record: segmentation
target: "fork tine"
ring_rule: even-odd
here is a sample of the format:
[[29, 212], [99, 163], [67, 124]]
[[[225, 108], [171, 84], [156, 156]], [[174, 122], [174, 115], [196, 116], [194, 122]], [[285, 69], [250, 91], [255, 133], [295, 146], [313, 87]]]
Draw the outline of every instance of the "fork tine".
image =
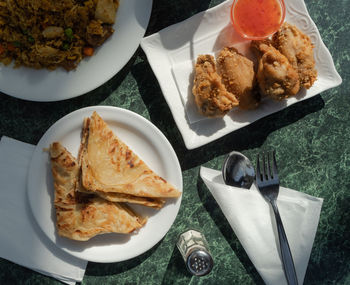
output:
[[263, 169], [262, 168], [263, 175], [263, 179], [261, 180], [266, 180], [267, 176], [266, 175], [266, 167], [265, 158], [266, 156], [264, 152], [262, 155], [262, 161]]
[[278, 179], [278, 172], [276, 159], [275, 155], [275, 151], [272, 152], [273, 160], [273, 177], [274, 179]]
[[271, 167], [270, 152], [268, 152], [266, 153], [267, 165], [267, 179], [271, 179], [272, 178]]
[[259, 154], [257, 154], [256, 170], [256, 180], [257, 182], [261, 182], [261, 179], [260, 166]]

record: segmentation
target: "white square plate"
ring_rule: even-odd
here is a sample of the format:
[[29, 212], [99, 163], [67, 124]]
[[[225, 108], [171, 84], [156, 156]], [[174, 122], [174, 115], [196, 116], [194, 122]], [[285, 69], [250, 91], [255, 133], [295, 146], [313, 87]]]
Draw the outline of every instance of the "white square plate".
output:
[[312, 97], [330, 88], [340, 85], [342, 80], [335, 68], [331, 55], [321, 39], [318, 29], [309, 15], [303, 0], [292, 0], [286, 1], [286, 21], [297, 26], [302, 31], [309, 36], [315, 46], [314, 53], [319, 78], [309, 90], [302, 89], [296, 96], [280, 102], [267, 99], [255, 110], [243, 111], [235, 109], [223, 118], [211, 119], [200, 116], [196, 112], [191, 91], [193, 77], [192, 73], [193, 63], [199, 54], [213, 54], [225, 46], [235, 46], [241, 52], [249, 57], [247, 45], [250, 41], [240, 38], [234, 30], [230, 22], [230, 8], [232, 0], [224, 2], [217, 6], [197, 14], [186, 20], [168, 27], [157, 33], [142, 39], [141, 45], [158, 80], [164, 96], [169, 106], [175, 121], [181, 133], [187, 148], [192, 149], [202, 146], [238, 129], [248, 125], [257, 120], [268, 115], [281, 110], [295, 103]]

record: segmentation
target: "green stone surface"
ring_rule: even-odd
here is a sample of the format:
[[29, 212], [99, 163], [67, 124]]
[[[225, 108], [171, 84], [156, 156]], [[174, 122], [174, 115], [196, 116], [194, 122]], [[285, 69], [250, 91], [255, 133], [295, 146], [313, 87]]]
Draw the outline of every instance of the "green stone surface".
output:
[[[253, 160], [259, 151], [276, 149], [282, 185], [305, 193], [324, 198], [319, 225], [306, 275], [304, 284], [350, 284], [350, 216], [349, 212], [350, 184], [350, 51], [350, 0], [307, 0], [306, 5], [319, 30], [324, 42], [332, 54], [336, 68], [343, 80], [342, 85], [258, 121], [205, 146], [190, 151], [186, 149], [154, 75], [143, 51], [140, 47], [124, 68], [108, 82], [95, 90], [79, 97], [61, 102], [49, 103], [26, 102], [0, 93], [0, 136], [5, 135], [35, 145], [48, 128], [61, 117], [83, 107], [95, 105], [110, 105], [129, 109], [147, 118], [163, 132], [175, 149], [183, 171], [183, 201], [176, 221], [166, 236], [149, 251], [134, 259], [118, 263], [100, 264], [89, 262], [82, 284], [264, 284], [213, 198], [197, 174], [201, 165], [219, 170], [226, 154], [232, 150], [240, 151]], [[175, 245], [178, 234], [191, 227], [201, 228], [208, 241], [215, 263], [213, 270], [209, 275], [200, 278], [189, 275]], [[152, 13], [146, 36], [215, 5], [223, 1], [154, 0]], [[60, 282], [0, 258], [0, 284], [58, 284]]]

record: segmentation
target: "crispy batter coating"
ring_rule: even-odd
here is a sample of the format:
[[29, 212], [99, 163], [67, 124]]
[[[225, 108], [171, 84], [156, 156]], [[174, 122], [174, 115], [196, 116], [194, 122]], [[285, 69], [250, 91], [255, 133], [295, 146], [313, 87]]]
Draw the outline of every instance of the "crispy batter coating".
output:
[[216, 70], [216, 67], [214, 57], [210, 55], [199, 55], [195, 67], [195, 76], [193, 89], [192, 89], [199, 112], [204, 115], [210, 117], [222, 117], [234, 107], [238, 105], [239, 103], [235, 95], [228, 91], [227, 90]]
[[263, 41], [252, 41], [251, 47], [258, 57], [258, 61], [257, 78], [260, 91], [262, 94], [277, 100], [281, 100], [297, 94], [300, 89], [299, 77], [297, 72], [289, 62], [287, 58], [271, 45], [270, 41], [267, 40]]
[[240, 109], [256, 109], [260, 102], [260, 96], [268, 96], [276, 100], [281, 100], [296, 95], [304, 86], [307, 90], [313, 85], [317, 78], [317, 73], [313, 51], [314, 46], [311, 42], [310, 38], [293, 25], [284, 23], [280, 29], [273, 35], [272, 39], [251, 42], [251, 47], [258, 59], [257, 67], [254, 68], [254, 63], [232, 47], [224, 47], [219, 53], [215, 61], [214, 57], [210, 55], [202, 55], [198, 56], [195, 68], [195, 79], [192, 91], [199, 110], [203, 115], [211, 117], [223, 116], [234, 107], [238, 105]]
[[303, 33], [295, 26], [287, 23], [284, 23], [277, 33], [274, 34], [273, 39], [273, 45], [284, 55], [285, 55], [294, 68], [298, 73], [300, 82], [302, 86], [308, 89], [311, 87], [317, 78], [317, 71], [315, 68], [315, 62], [313, 52], [314, 47], [309, 37]]
[[219, 73], [226, 88], [230, 92], [239, 100], [239, 108], [244, 109], [255, 109], [259, 104], [260, 99], [258, 95], [254, 90], [255, 82], [255, 78], [254, 67], [253, 62], [246, 57], [239, 53], [235, 48], [231, 47], [224, 47], [220, 52], [217, 58], [218, 73]]

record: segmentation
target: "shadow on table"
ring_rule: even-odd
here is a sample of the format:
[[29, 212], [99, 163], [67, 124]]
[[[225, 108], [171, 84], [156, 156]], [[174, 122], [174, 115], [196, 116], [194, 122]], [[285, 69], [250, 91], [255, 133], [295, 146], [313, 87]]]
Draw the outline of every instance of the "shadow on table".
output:
[[153, 247], [152, 248], [141, 255], [132, 259], [120, 262], [112, 263], [99, 263], [89, 262], [86, 271], [85, 275], [92, 276], [109, 276], [119, 274], [127, 271], [139, 265], [144, 261], [150, 257], [157, 249], [160, 245], [161, 241], [160, 241]]
[[204, 183], [198, 174], [197, 183], [198, 195], [204, 207], [226, 240], [245, 269], [247, 273], [257, 285], [263, 285], [265, 284], [246, 253], [228, 222], [222, 212], [219, 206], [209, 191]]
[[[210, 6], [214, 6], [219, 3], [212, 3], [212, 5], [209, 4], [214, 1], [207, 0], [197, 1], [174, 1], [162, 0], [153, 1], [152, 13], [150, 19], [147, 30], [145, 35], [147, 36], [160, 31], [160, 30], [169, 26], [180, 22], [187, 19], [192, 16], [200, 12], [207, 10]], [[182, 45], [182, 42], [178, 42], [177, 45]], [[196, 29], [195, 25], [192, 29]]]
[[227, 135], [215, 141], [201, 147], [189, 151], [185, 146], [181, 135], [172, 116], [171, 112], [163, 96], [157, 80], [154, 75], [144, 53], [140, 52], [139, 56], [145, 60], [134, 65], [131, 71], [134, 77], [137, 82], [139, 91], [149, 113], [150, 119], [163, 133], [171, 143], [179, 159], [182, 170], [187, 170], [207, 162], [214, 158], [227, 153], [233, 150], [239, 151], [247, 149], [260, 147], [271, 133], [295, 122], [310, 114], [321, 110], [324, 106], [324, 102], [320, 94], [309, 99], [299, 102], [280, 111], [263, 118], [249, 125]]
[[249, 125], [227, 135], [215, 141], [196, 149], [189, 151], [181, 150], [177, 152], [177, 147], [173, 145], [179, 156], [179, 160], [184, 162], [182, 166], [184, 170], [201, 165], [221, 155], [225, 155], [233, 150], [242, 151], [247, 149], [258, 148], [262, 146], [267, 138], [270, 134], [295, 122], [310, 114], [321, 110], [324, 106], [324, 102], [321, 96], [319, 95], [297, 103], [282, 110], [260, 119]]
[[161, 284], [163, 285], [174, 284], [176, 280], [177, 285], [178, 284], [188, 284], [193, 276], [187, 271], [184, 261], [179, 251], [175, 245], [170, 259], [168, 263], [168, 265]]
[[304, 284], [316, 285], [321, 284], [349, 284], [350, 244], [350, 223], [349, 202], [350, 194], [348, 194], [349, 186], [345, 184], [344, 186], [339, 186], [336, 192], [325, 194], [320, 220], [306, 274]]
[[[340, 194], [336, 195], [333, 193], [326, 197], [323, 205], [318, 229], [311, 254], [304, 281], [304, 284], [316, 285], [321, 284], [348, 284], [350, 253], [349, 249], [350, 241], [350, 215], [348, 209], [348, 199], [349, 195]], [[265, 284], [256, 270], [222, 212], [219, 206], [198, 174], [197, 183], [198, 195], [204, 207], [248, 273], [252, 278], [256, 284]], [[339, 189], [338, 192], [343, 190]]]
[[[137, 53], [136, 53], [121, 70], [118, 74], [113, 77], [103, 85], [87, 93], [75, 98], [54, 102], [33, 102], [15, 98], [0, 92], [0, 108], [1, 120], [7, 122], [6, 126], [0, 124], [0, 135], [6, 131], [6, 135], [16, 139], [30, 143], [37, 143], [45, 131], [54, 123], [65, 115], [78, 109], [90, 106], [99, 105], [105, 101], [118, 86], [123, 82], [135, 60]], [[28, 129], [31, 130], [27, 138], [22, 136], [28, 133]], [[13, 120], [13, 118], [18, 118], [17, 120]], [[22, 135], [18, 137], [19, 133]]]

